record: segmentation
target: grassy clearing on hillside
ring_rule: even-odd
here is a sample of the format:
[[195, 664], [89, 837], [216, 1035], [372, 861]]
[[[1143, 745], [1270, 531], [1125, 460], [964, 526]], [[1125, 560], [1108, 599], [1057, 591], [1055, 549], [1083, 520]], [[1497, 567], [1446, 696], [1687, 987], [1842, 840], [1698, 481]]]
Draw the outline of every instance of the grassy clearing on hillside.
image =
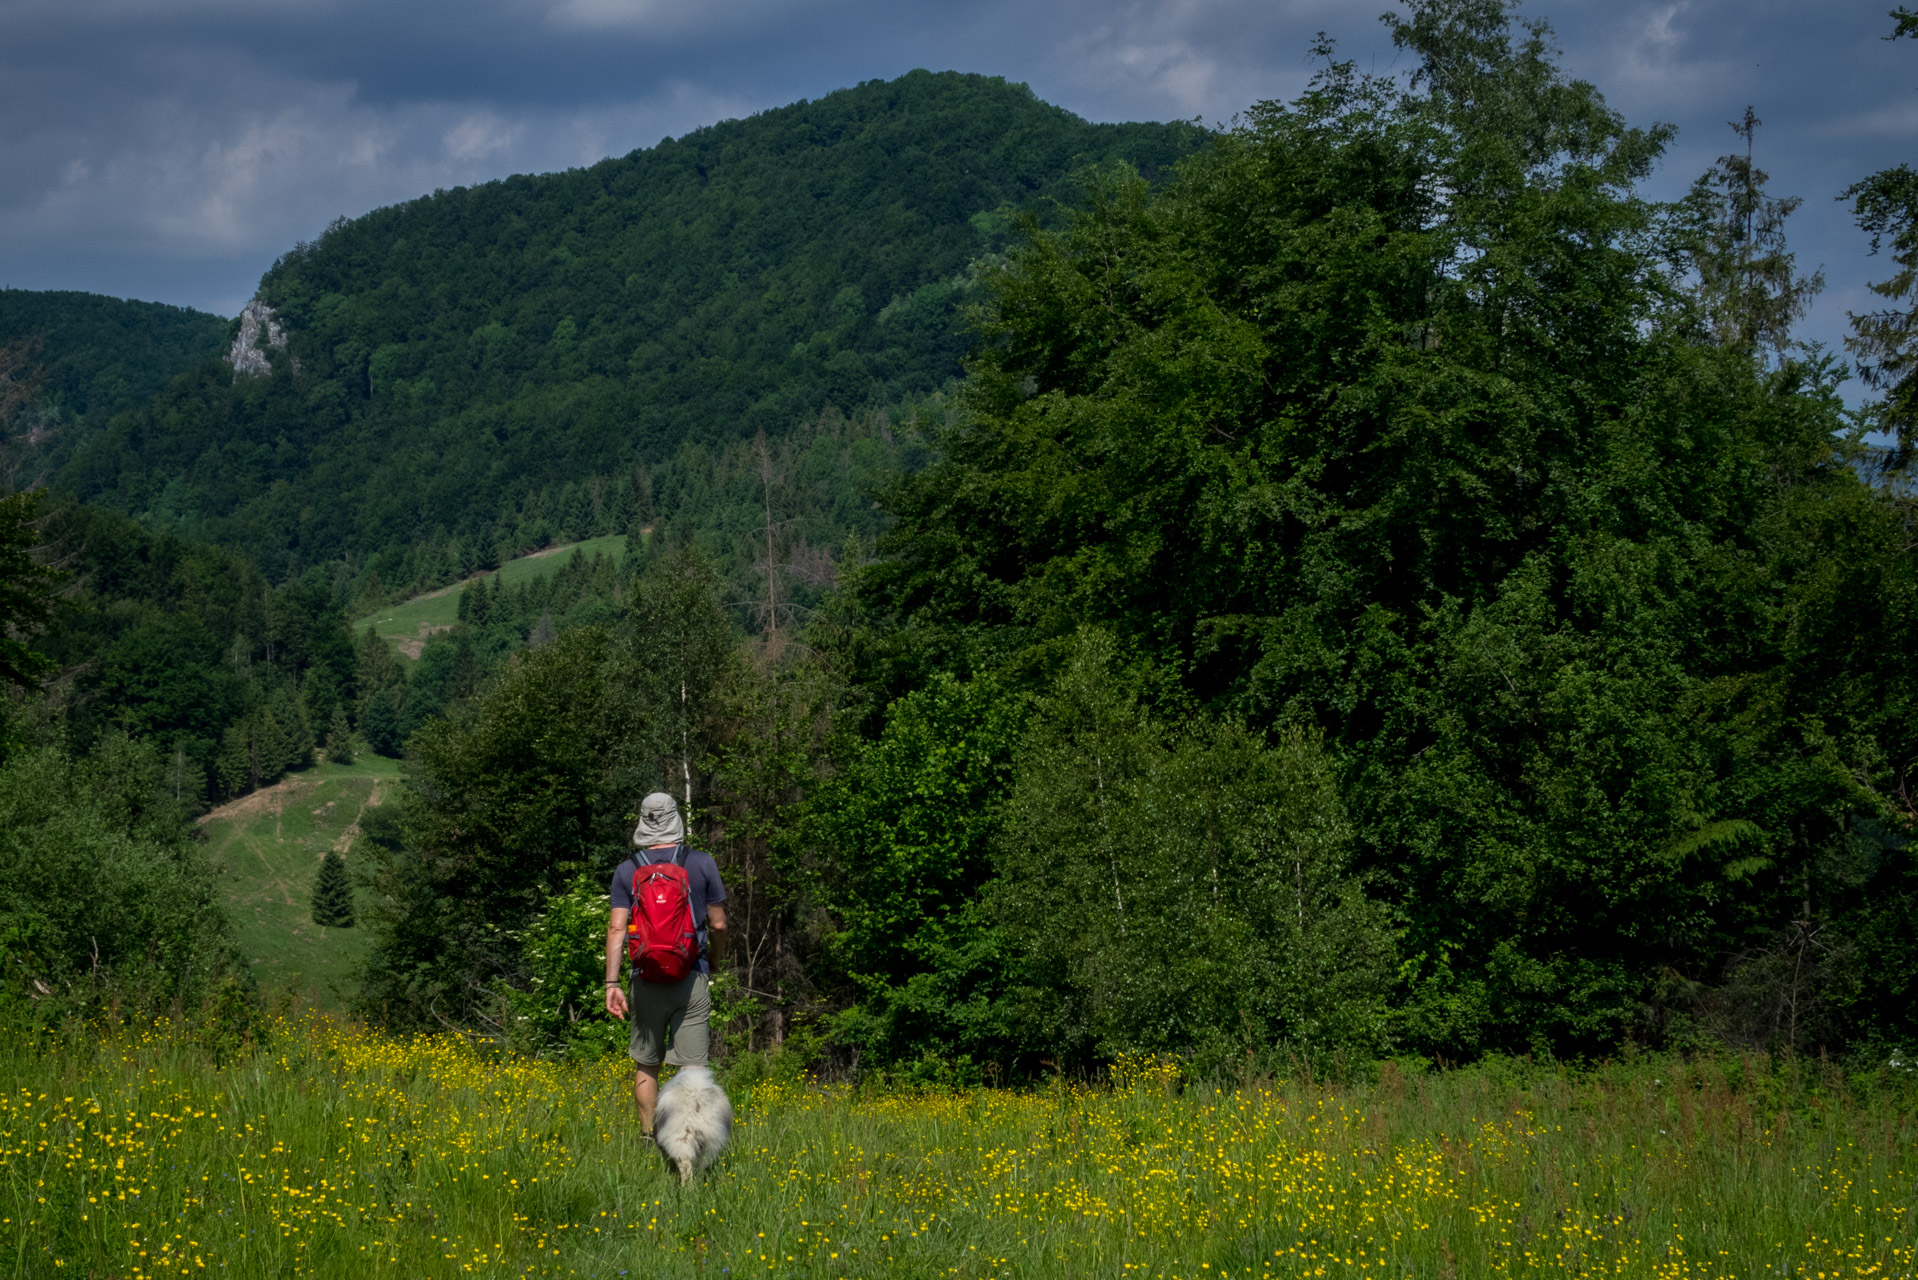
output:
[[[418, 658], [418, 646], [436, 632], [451, 629], [458, 621], [458, 600], [467, 583], [478, 579], [470, 579], [380, 610], [351, 624], [355, 635], [360, 635], [370, 623], [377, 635], [393, 643], [407, 663]], [[612, 535], [546, 549], [506, 562], [497, 572], [499, 579], [511, 587], [556, 572], [578, 548], [590, 559], [597, 554], [619, 559], [626, 553], [625, 535]]]
[[363, 955], [366, 934], [362, 928], [330, 929], [313, 924], [310, 899], [320, 860], [333, 847], [350, 857], [359, 813], [387, 796], [399, 780], [399, 762], [366, 752], [350, 766], [322, 764], [221, 807], [202, 822], [211, 855], [218, 867], [237, 943], [265, 988], [299, 994], [323, 1008], [342, 1008], [355, 982], [353, 971]]
[[1692, 1065], [1660, 1060], [1573, 1076], [1492, 1067], [1409, 1079], [1387, 1067], [1376, 1087], [1341, 1089], [1291, 1082], [1228, 1092], [1178, 1088], [1176, 1072], [1134, 1063], [1106, 1087], [916, 1094], [865, 1093], [805, 1083], [734, 1084], [740, 1119], [731, 1149], [709, 1178], [682, 1192], [633, 1135], [623, 1061], [580, 1067], [490, 1058], [451, 1036], [402, 1042], [318, 1018], [282, 1024], [256, 1057], [219, 1070], [159, 1032], [31, 1055], [10, 1038], [7, 1093], [0, 1101], [0, 1271], [7, 1275], [451, 1277], [477, 1273], [598, 1276], [1369, 1276], [1908, 1276], [1914, 1268], [1913, 1084], [1894, 1073], [1848, 1081], [1808, 1066], [1735, 1058]]

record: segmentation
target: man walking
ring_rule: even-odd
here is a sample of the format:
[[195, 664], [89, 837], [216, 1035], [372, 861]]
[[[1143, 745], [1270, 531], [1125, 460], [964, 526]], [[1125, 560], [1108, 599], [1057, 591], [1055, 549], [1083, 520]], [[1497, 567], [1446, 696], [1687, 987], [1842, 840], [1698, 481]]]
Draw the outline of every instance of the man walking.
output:
[[[651, 1136], [662, 1060], [677, 1067], [706, 1066], [709, 1046], [708, 931], [715, 942], [726, 928], [725, 892], [716, 864], [708, 853], [690, 850], [684, 843], [684, 824], [672, 795], [657, 791], [644, 798], [633, 839], [637, 851], [614, 871], [610, 887], [610, 916], [606, 942], [605, 1008], [614, 1018], [630, 1019], [629, 1053], [636, 1065], [634, 1095], [642, 1134]], [[697, 957], [682, 977], [651, 981], [634, 966], [630, 999], [620, 983], [621, 959], [635, 907], [634, 889], [654, 874], [646, 870], [663, 864], [683, 869], [692, 930], [696, 931]], [[676, 893], [679, 875], [670, 873], [651, 881]]]

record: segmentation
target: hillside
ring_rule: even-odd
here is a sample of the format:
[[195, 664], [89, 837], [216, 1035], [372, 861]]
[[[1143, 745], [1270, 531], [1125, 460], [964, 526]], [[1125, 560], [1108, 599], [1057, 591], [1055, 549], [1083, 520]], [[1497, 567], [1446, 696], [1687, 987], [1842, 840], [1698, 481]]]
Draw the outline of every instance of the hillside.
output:
[[398, 762], [367, 753], [350, 766], [322, 764], [223, 806], [202, 818], [201, 829], [219, 878], [235, 941], [255, 976], [266, 988], [300, 995], [325, 1008], [343, 1007], [353, 990], [366, 942], [365, 929], [323, 928], [312, 921], [311, 899], [319, 862], [331, 848], [353, 859], [363, 812], [378, 805], [399, 782]]
[[229, 321], [219, 316], [162, 303], [135, 301], [76, 291], [36, 291], [0, 288], [0, 345], [36, 340], [40, 345], [36, 360], [43, 373], [42, 399], [48, 406], [81, 418], [101, 419], [139, 404], [184, 370], [217, 357], [228, 340]]
[[1123, 160], [1157, 175], [1205, 136], [1187, 125], [1092, 125], [997, 78], [917, 72], [705, 129], [589, 168], [446, 191], [337, 225], [280, 259], [259, 286], [288, 333], [270, 376], [235, 380], [224, 366], [203, 366], [90, 440], [64, 468], [60, 483], [76, 495], [256, 553], [268, 575], [340, 556], [398, 578], [406, 549], [436, 536], [479, 550], [478, 563], [560, 538], [613, 534], [648, 498], [643, 473], [689, 442], [715, 445], [788, 430], [822, 409], [904, 404], [935, 393], [960, 372], [970, 265], [1007, 243], [1006, 206], [1042, 209], [1071, 196], [1083, 165]]
[[[356, 635], [370, 628], [379, 638], [392, 644], [397, 654], [407, 662], [416, 661], [432, 636], [451, 631], [461, 621], [460, 602], [465, 591], [480, 579], [468, 578], [431, 592], [383, 607], [353, 624]], [[620, 534], [579, 543], [555, 546], [504, 563], [491, 578], [494, 586], [519, 586], [560, 571], [567, 562], [566, 557], [576, 552], [589, 558], [603, 555], [617, 561], [626, 555], [626, 538]]]
[[0, 361], [0, 381], [14, 363], [13, 377], [27, 381], [33, 394], [12, 416], [0, 411], [0, 449], [18, 441], [11, 452], [20, 454], [29, 437], [35, 446], [26, 473], [12, 476], [16, 488], [31, 483], [70, 449], [75, 426], [102, 426], [111, 416], [141, 404], [183, 371], [214, 360], [228, 340], [229, 322], [221, 317], [161, 303], [135, 301], [76, 291], [35, 291], [0, 288], [0, 349], [14, 358]]

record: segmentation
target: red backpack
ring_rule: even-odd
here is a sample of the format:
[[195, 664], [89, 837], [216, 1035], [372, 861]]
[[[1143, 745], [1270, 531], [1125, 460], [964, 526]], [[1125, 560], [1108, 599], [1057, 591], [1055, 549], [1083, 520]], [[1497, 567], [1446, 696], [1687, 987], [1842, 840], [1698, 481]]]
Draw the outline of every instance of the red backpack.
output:
[[696, 966], [700, 947], [691, 908], [690, 884], [686, 868], [679, 863], [684, 846], [675, 846], [673, 862], [641, 864], [635, 867], [626, 951], [643, 982], [672, 982], [685, 978]]

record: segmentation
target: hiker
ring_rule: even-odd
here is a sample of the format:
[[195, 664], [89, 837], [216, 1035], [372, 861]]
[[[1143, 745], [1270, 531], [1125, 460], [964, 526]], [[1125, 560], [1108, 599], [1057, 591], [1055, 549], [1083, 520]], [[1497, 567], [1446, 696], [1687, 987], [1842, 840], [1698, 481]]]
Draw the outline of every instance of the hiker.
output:
[[[715, 940], [726, 929], [725, 892], [716, 864], [709, 854], [687, 848], [683, 821], [672, 795], [657, 791], [644, 798], [633, 840], [637, 851], [614, 871], [610, 887], [610, 915], [606, 943], [605, 1008], [615, 1018], [630, 1019], [629, 1053], [636, 1065], [634, 1094], [642, 1135], [652, 1136], [661, 1061], [680, 1068], [705, 1066], [709, 1055], [708, 928]], [[622, 951], [630, 949], [633, 959], [630, 1001], [620, 982]]]

